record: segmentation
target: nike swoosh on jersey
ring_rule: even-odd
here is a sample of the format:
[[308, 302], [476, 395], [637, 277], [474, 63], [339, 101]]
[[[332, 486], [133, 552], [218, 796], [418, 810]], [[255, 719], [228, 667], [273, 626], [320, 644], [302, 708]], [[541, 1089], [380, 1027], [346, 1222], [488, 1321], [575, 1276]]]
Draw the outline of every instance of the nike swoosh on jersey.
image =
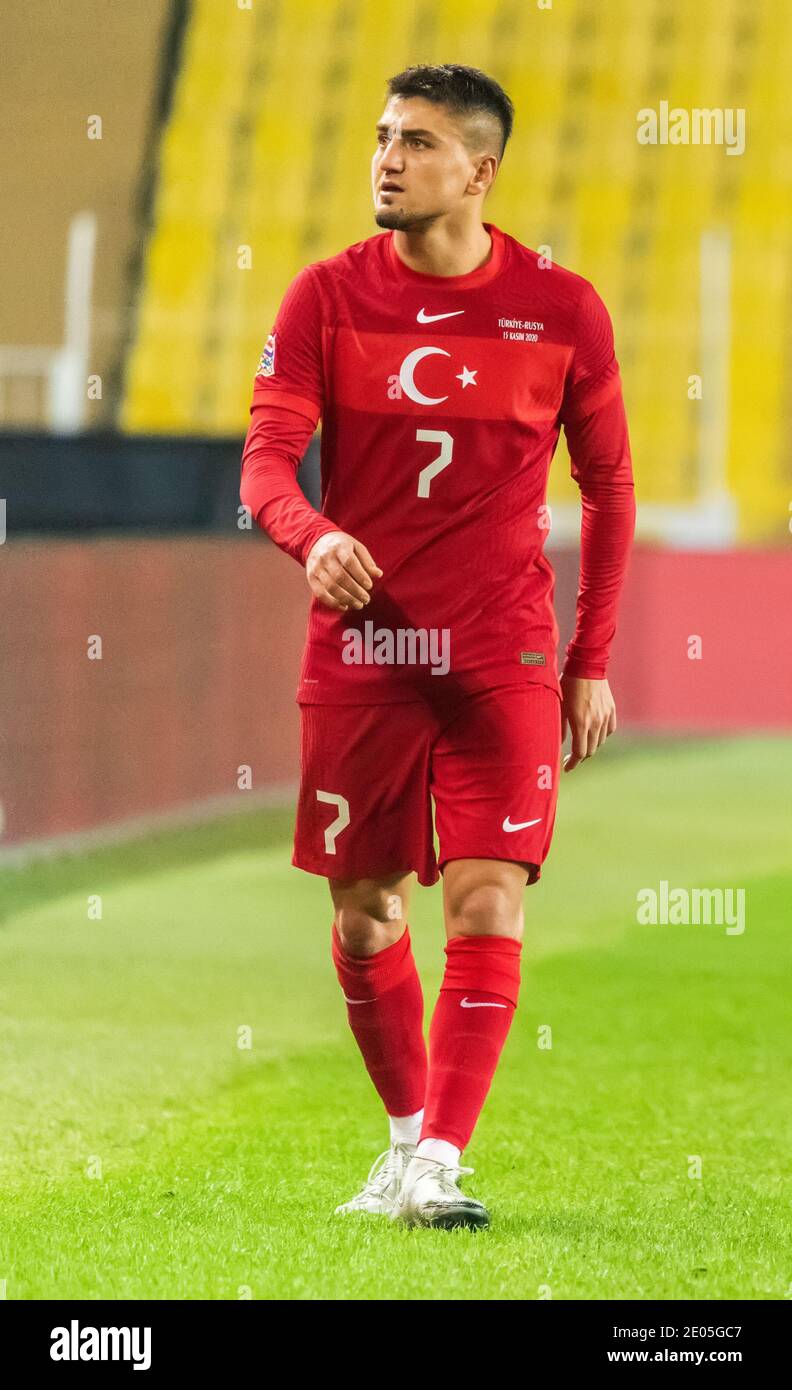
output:
[[508, 833], [516, 831], [536, 824], [541, 821], [541, 817], [530, 820], [526, 822], [513, 824], [507, 815], [502, 824], [502, 829]]
[[466, 997], [460, 1002], [461, 1007], [466, 1008], [489, 1007], [507, 1008], [507, 1005], [493, 1002], [485, 1001], [475, 1002], [477, 1001], [468, 1001]]
[[464, 313], [464, 310], [431, 315], [427, 315], [423, 307], [417, 314], [417, 321], [420, 323], [428, 323], [454, 316], [457, 316]]

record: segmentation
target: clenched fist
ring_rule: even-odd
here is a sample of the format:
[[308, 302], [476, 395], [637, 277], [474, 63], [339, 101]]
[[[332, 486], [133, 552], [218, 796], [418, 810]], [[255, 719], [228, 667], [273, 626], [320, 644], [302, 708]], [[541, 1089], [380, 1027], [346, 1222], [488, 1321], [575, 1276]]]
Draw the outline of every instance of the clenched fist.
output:
[[382, 576], [383, 572], [376, 564], [364, 544], [343, 531], [332, 531], [321, 536], [311, 549], [306, 560], [306, 576], [312, 592], [317, 599], [326, 606], [337, 611], [347, 611], [351, 608], [362, 609], [369, 601], [369, 595], [374, 579]]

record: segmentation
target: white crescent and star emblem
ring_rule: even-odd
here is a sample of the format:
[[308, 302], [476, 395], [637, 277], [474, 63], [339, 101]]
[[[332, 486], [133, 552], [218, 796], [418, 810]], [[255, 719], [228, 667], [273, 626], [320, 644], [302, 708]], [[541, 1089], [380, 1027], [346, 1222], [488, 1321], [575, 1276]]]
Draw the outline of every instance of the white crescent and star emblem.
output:
[[[426, 357], [435, 354], [450, 357], [450, 353], [443, 349], [429, 346], [415, 349], [405, 357], [400, 367], [399, 380], [403, 392], [414, 402], [425, 405], [439, 404], [448, 399], [447, 395], [433, 398], [425, 395], [418, 389], [414, 379], [415, 370], [419, 362]], [[464, 366], [461, 373], [455, 375], [461, 381], [463, 389], [469, 385], [477, 386], [476, 376], [478, 369], [471, 370]]]

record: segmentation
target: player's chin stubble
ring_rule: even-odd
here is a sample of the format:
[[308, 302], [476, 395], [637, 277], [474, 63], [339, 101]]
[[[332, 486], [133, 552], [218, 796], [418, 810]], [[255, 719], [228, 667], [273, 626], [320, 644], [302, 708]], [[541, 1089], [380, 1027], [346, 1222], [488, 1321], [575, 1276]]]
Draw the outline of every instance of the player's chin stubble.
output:
[[402, 209], [395, 208], [389, 209], [376, 209], [374, 216], [376, 224], [383, 229], [397, 229], [401, 230], [414, 229], [427, 226], [434, 220], [434, 216], [420, 216], [412, 215]]
[[375, 211], [375, 220], [378, 226], [387, 229], [395, 229], [404, 227], [406, 223], [406, 215], [403, 210], [394, 208], [392, 209], [379, 209]]

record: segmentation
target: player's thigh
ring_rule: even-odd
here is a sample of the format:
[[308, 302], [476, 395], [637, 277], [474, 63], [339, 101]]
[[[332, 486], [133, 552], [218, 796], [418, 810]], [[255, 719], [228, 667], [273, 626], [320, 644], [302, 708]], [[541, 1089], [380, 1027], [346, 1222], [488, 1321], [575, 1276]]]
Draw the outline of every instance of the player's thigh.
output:
[[469, 697], [432, 746], [431, 788], [435, 803], [441, 872], [451, 860], [492, 860], [528, 866], [528, 883], [537, 881], [551, 842], [555, 821], [561, 753], [561, 709], [559, 695], [548, 686], [528, 683], [492, 689]]
[[422, 883], [433, 883], [439, 877], [434, 852], [428, 768], [433, 729], [430, 715], [422, 705], [407, 703], [389, 706], [301, 706], [300, 786], [292, 863], [339, 885], [336, 890], [347, 906], [372, 906], [384, 919], [395, 910], [393, 898], [405, 896], [398, 886], [414, 870]]

